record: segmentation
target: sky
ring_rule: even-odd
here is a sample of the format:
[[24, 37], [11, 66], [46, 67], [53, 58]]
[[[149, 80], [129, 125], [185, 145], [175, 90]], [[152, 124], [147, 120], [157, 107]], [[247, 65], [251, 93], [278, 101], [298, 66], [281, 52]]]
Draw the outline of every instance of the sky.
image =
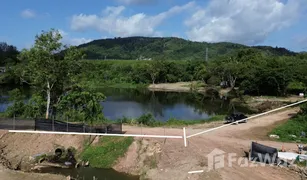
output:
[[63, 43], [71, 45], [77, 45], [97, 39], [119, 37], [139, 36], [162, 37], [178, 37], [194, 41], [207, 42], [231, 42], [249, 45], [265, 45], [283, 47], [295, 51], [307, 51], [307, 0], [196, 0], [192, 1], [188, 0], [85, 0], [64, 1], [56, 0], [51, 1], [33, 0], [11, 0], [2, 2], [0, 8], [0, 20], [3, 24], [0, 28], [0, 42], [5, 42], [17, 46], [19, 49], [31, 47], [34, 42], [35, 36], [43, 31], [49, 31], [51, 28], [58, 29], [63, 37]]

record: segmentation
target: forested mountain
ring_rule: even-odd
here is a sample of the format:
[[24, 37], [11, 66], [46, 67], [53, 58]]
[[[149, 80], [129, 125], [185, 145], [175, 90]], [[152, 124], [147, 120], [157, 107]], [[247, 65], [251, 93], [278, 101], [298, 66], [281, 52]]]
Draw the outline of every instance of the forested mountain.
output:
[[[171, 60], [202, 60], [206, 58], [206, 50], [208, 47], [208, 59], [214, 59], [219, 56], [230, 55], [235, 55], [240, 50], [249, 48], [251, 47], [235, 43], [223, 42], [217, 43], [195, 42], [179, 38], [169, 37], [162, 38], [154, 37], [128, 37], [126, 38], [102, 39], [93, 41], [79, 46], [86, 54], [86, 59], [128, 59], [126, 60], [135, 59], [148, 59]], [[254, 46], [251, 48], [257, 49], [261, 52], [266, 55], [280, 56], [284, 55], [289, 56], [297, 54], [284, 48], [265, 46]]]

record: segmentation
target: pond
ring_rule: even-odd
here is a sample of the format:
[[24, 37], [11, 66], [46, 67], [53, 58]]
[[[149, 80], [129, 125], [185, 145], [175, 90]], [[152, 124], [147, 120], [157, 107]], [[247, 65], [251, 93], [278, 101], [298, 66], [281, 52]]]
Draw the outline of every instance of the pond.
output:
[[[99, 89], [96, 90], [106, 95], [106, 100], [102, 103], [104, 116], [109, 119], [114, 120], [125, 117], [130, 118], [137, 118], [144, 114], [151, 113], [157, 120], [164, 121], [173, 118], [183, 120], [194, 120], [207, 119], [215, 115], [220, 114], [224, 115], [236, 110], [246, 113], [248, 112], [248, 110], [238, 105], [231, 104], [229, 100], [222, 100], [219, 98], [205, 96], [201, 94], [181, 92], [153, 92], [146, 89], [126, 89], [107, 88]], [[8, 100], [8, 91], [3, 89], [0, 93], [0, 112], [4, 112], [10, 104]]]

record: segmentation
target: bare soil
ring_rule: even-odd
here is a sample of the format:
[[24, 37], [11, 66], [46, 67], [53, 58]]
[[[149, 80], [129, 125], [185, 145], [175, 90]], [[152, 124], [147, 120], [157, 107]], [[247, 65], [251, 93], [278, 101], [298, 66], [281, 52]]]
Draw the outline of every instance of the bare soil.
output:
[[0, 180], [43, 180], [41, 179], [48, 180], [66, 180], [66, 177], [58, 175], [48, 174], [44, 174], [30, 173], [26, 173], [18, 171], [13, 171], [6, 169], [0, 165]]
[[[183, 139], [161, 139], [137, 138], [136, 143], [131, 146], [125, 157], [121, 159], [115, 167], [116, 170], [139, 173], [142, 177], [150, 179], [169, 180], [173, 179], [180, 180], [190, 179], [194, 180], [207, 179], [212, 179], [216, 180], [221, 179], [249, 179], [253, 180], [264, 179], [300, 179], [300, 175], [285, 168], [270, 166], [266, 165], [264, 168], [262, 164], [252, 165], [256, 167], [241, 167], [238, 162], [234, 163], [232, 167], [227, 167], [219, 169], [208, 171], [208, 166], [207, 155], [217, 148], [227, 153], [236, 153], [238, 157], [244, 157], [246, 152], [249, 150], [251, 142], [253, 141], [280, 149], [283, 145], [287, 151], [293, 151], [297, 149], [296, 144], [292, 143], [285, 143], [272, 141], [267, 136], [268, 132], [277, 125], [284, 122], [298, 112], [298, 108], [291, 109], [250, 120], [248, 122], [237, 125], [233, 125], [214, 131], [188, 139], [188, 147], [183, 147]], [[182, 135], [183, 130], [174, 128], [142, 128], [142, 134], [177, 135]], [[204, 130], [210, 128], [221, 125], [221, 122], [217, 123], [212, 123], [187, 127], [187, 134], [190, 135]], [[123, 129], [129, 133], [135, 133], [140, 134], [140, 128], [127, 126]], [[191, 174], [187, 173], [194, 170], [205, 170], [205, 173]]]
[[[190, 91], [191, 82], [179, 82], [175, 83], [169, 83], [153, 84], [149, 85], [148, 89], [154, 91], [165, 91], [182, 92], [190, 92], [191, 90]], [[202, 90], [204, 91], [205, 89], [203, 88], [198, 89], [201, 91]]]
[[37, 155], [42, 154], [54, 153], [55, 148], [60, 147], [66, 147], [64, 148], [73, 147], [81, 151], [84, 141], [89, 136], [67, 135], [36, 134], [10, 133], [6, 131], [1, 130], [0, 133], [0, 180], [9, 179], [15, 180], [19, 179], [28, 180], [38, 180], [42, 179], [49, 180], [57, 180], [66, 179], [65, 177], [57, 175], [45, 174], [29, 173], [25, 173], [20, 171], [13, 171], [6, 168], [17, 170], [28, 171], [31, 167], [33, 159], [33, 156]]
[[[269, 166], [253, 165], [257, 167], [240, 167], [237, 162], [231, 167], [227, 167], [209, 171], [208, 164], [207, 155], [216, 148], [220, 149], [226, 153], [236, 153], [238, 157], [244, 157], [249, 148], [252, 141], [256, 141], [262, 144], [278, 148], [284, 147], [286, 150], [293, 151], [297, 149], [296, 144], [292, 143], [284, 143], [272, 141], [267, 135], [275, 126], [286, 121], [292, 116], [298, 112], [298, 107], [280, 112], [250, 120], [248, 122], [237, 125], [233, 125], [188, 139], [188, 146], [184, 148], [183, 139], [165, 139], [143, 138], [135, 138], [134, 142], [130, 147], [125, 157], [119, 159], [117, 165], [113, 168], [119, 171], [135, 174], [139, 174], [143, 178], [163, 180], [182, 180], [189, 179], [193, 180], [208, 179], [218, 180], [221, 179], [249, 179], [253, 180], [264, 179], [300, 179], [300, 175], [285, 168]], [[2, 157], [9, 161], [13, 169], [23, 169], [30, 156], [42, 153], [53, 152], [54, 148], [59, 146], [63, 146], [67, 148], [72, 146], [80, 150], [87, 136], [69, 135], [29, 134], [15, 133], [9, 133], [5, 131], [0, 131], [0, 148]], [[155, 128], [124, 126], [123, 130], [130, 134], [174, 135], [183, 135], [183, 130], [180, 128], [167, 128], [161, 127]], [[30, 174], [3, 169], [1, 165], [0, 170], [0, 178], [9, 179], [34, 179], [59, 180], [65, 178], [61, 176], [34, 174]], [[187, 136], [204, 130], [222, 125], [222, 122], [214, 122], [200, 125], [195, 125], [187, 127]], [[204, 173], [192, 174], [187, 173], [194, 170], [204, 170]]]

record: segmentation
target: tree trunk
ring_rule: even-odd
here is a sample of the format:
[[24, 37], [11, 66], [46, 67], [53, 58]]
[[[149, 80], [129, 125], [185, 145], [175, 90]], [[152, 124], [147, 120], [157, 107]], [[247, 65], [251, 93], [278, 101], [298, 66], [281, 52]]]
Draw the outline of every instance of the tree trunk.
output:
[[49, 117], [50, 102], [50, 93], [51, 95], [50, 90], [50, 85], [48, 81], [47, 83], [47, 98], [46, 113], [46, 119], [50, 118]]
[[228, 78], [230, 82], [231, 90], [234, 89], [236, 81], [237, 78], [230, 75], [229, 74], [229, 78]]

